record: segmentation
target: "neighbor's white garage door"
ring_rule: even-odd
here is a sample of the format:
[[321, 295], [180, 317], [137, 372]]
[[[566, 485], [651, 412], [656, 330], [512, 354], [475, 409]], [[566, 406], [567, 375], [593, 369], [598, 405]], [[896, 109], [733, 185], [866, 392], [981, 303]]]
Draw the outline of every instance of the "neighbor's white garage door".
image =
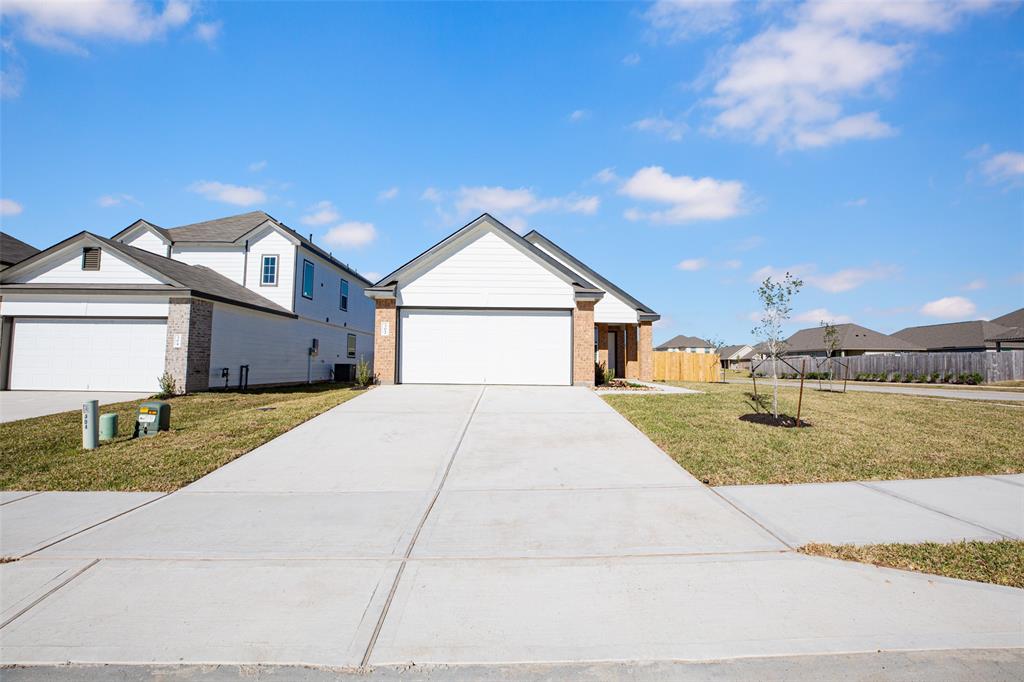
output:
[[402, 383], [571, 385], [572, 320], [570, 311], [451, 310], [401, 309], [399, 336], [399, 378]]
[[162, 319], [51, 319], [15, 318], [10, 363], [10, 388], [25, 390], [59, 390], [158, 391], [158, 377], [163, 373], [166, 348], [166, 321]]

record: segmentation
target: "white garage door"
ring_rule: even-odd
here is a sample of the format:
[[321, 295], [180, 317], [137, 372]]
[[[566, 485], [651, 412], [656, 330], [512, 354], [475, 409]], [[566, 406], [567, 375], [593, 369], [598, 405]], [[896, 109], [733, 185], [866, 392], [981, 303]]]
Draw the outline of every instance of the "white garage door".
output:
[[10, 363], [10, 388], [25, 390], [86, 390], [155, 391], [159, 389], [158, 378], [164, 371], [166, 336], [166, 321], [161, 319], [49, 319], [15, 318]]
[[572, 319], [569, 311], [456, 310], [401, 309], [400, 314], [399, 345], [399, 378], [402, 383], [570, 385], [571, 381], [571, 347]]

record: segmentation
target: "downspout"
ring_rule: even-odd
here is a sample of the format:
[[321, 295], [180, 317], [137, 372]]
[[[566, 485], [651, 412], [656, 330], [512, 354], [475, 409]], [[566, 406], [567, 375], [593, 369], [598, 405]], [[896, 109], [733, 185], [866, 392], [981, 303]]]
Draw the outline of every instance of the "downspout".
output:
[[247, 271], [249, 248], [249, 240], [247, 239], [244, 244], [243, 269], [243, 278], [242, 285], [243, 287], [247, 286]]

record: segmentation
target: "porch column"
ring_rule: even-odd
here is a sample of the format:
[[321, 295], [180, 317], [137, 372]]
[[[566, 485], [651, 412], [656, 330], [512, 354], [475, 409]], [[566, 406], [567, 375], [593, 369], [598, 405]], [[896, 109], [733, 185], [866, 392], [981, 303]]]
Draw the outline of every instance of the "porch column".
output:
[[653, 381], [653, 329], [652, 322], [648, 321], [641, 321], [639, 324], [639, 342], [638, 346], [639, 364], [639, 379], [642, 381]]
[[594, 347], [594, 300], [577, 300], [573, 312], [573, 368], [572, 379], [573, 385], [582, 386], [593, 386], [595, 382]]
[[625, 379], [640, 379], [639, 371], [638, 336], [638, 326], [634, 324], [625, 325], [625, 331], [624, 335], [626, 340], [625, 365]]
[[375, 298], [375, 315], [373, 372], [376, 382], [380, 384], [392, 384], [396, 383], [397, 354], [396, 349], [397, 316], [396, 302], [395, 298]]
[[169, 299], [166, 339], [165, 371], [173, 377], [178, 393], [191, 393], [208, 389], [211, 354], [212, 324], [213, 303], [205, 300], [187, 297]]
[[626, 356], [626, 325], [620, 325], [616, 327], [616, 344], [615, 355], [617, 363], [616, 372], [616, 378], [620, 379], [625, 376]]

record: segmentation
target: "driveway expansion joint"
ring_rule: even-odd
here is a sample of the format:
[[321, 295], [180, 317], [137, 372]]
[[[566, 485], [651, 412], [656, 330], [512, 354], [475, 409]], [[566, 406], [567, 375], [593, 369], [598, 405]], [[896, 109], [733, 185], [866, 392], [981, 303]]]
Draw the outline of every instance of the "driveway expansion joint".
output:
[[99, 563], [101, 559], [94, 559], [89, 563], [72, 574], [72, 575], [44, 593], [12, 616], [0, 624], [0, 629], [2, 629], [26, 613], [37, 605]]
[[1013, 540], [1018, 539], [1015, 535], [980, 524], [976, 522], [970, 521], [899, 494], [889, 490], [873, 485], [872, 482], [863, 481], [858, 481], [857, 484], [875, 492], [881, 493], [907, 503], [965, 524], [970, 525], [990, 533], [1001, 536], [1005, 539]]

